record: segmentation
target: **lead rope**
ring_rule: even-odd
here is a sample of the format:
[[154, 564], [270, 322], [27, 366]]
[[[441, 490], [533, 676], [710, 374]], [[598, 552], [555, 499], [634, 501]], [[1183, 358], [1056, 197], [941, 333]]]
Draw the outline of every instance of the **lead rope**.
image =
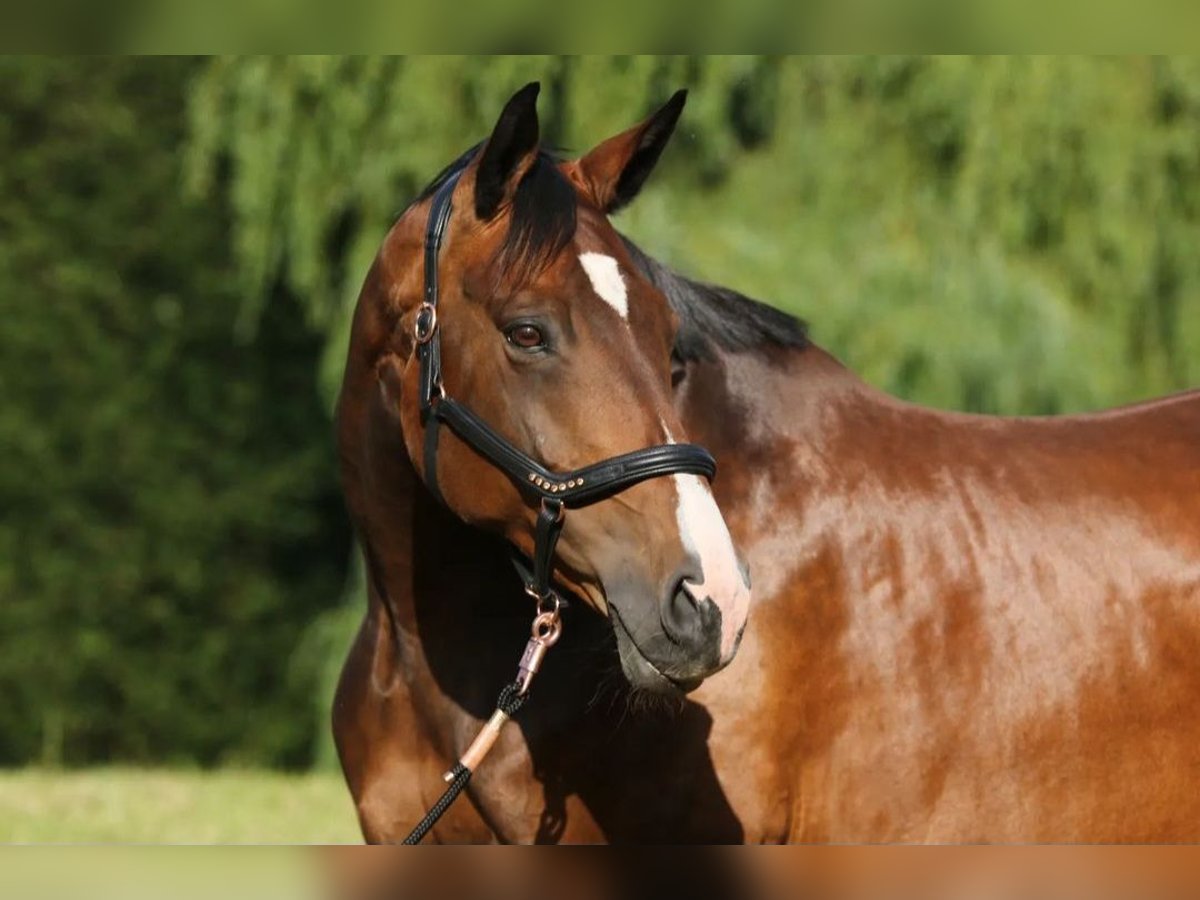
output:
[[404, 846], [419, 844], [444, 814], [467, 785], [472, 775], [495, 744], [505, 723], [519, 711], [529, 697], [529, 689], [548, 651], [560, 638], [562, 630], [561, 601], [549, 585], [551, 574], [550, 563], [564, 519], [564, 508], [559, 501], [543, 501], [535, 532], [534, 577], [525, 590], [537, 600], [537, 613], [531, 625], [531, 635], [519, 660], [517, 678], [501, 690], [493, 714], [452, 768], [442, 776], [449, 786], [403, 841]]
[[553, 608], [538, 613], [533, 622], [532, 633], [519, 662], [517, 679], [503, 688], [498, 698], [495, 711], [467, 749], [452, 768], [443, 775], [443, 780], [449, 782], [448, 787], [423, 818], [402, 842], [405, 846], [419, 844], [467, 785], [472, 775], [494, 745], [504, 725], [525, 703], [529, 696], [529, 687], [547, 652], [561, 636], [562, 626], [556, 596]]
[[450, 783], [441, 796], [402, 842], [405, 846], [419, 844], [452, 804], [470, 780], [473, 770], [465, 760], [474, 750], [480, 761], [494, 742], [503, 724], [523, 706], [528, 697], [528, 693], [521, 693], [516, 681], [503, 688], [498, 698], [496, 710], [466, 753], [442, 778]]

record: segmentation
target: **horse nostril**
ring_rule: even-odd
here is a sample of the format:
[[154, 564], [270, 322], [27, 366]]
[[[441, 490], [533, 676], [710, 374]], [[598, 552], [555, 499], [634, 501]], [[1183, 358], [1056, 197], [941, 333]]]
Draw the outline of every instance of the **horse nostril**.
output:
[[719, 640], [720, 629], [720, 611], [710, 598], [693, 593], [694, 583], [685, 576], [678, 579], [665, 599], [661, 613], [663, 629], [670, 640], [689, 654], [704, 654]]
[[673, 599], [676, 603], [689, 605], [694, 609], [699, 609], [699, 602], [689, 586], [689, 580], [686, 578], [681, 578], [676, 584], [673, 593]]

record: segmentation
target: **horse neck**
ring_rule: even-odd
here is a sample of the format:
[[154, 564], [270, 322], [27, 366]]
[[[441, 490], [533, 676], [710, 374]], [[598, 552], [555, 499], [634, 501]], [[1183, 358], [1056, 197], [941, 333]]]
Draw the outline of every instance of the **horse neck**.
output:
[[447, 696], [477, 716], [487, 716], [499, 687], [512, 678], [517, 656], [529, 633], [530, 607], [503, 539], [464, 523], [429, 494], [407, 453], [399, 420], [385, 407], [370, 367], [348, 371], [338, 415], [338, 432], [344, 493], [362, 545], [367, 568], [369, 632], [374, 643], [375, 680], [384, 683], [399, 676], [422, 685], [421, 696]]
[[[689, 365], [687, 377], [677, 397], [677, 405], [690, 440], [707, 447], [718, 459], [719, 472], [714, 488], [723, 511], [735, 512], [752, 499], [748, 483], [765, 475], [795, 481], [794, 463], [797, 452], [817, 452], [849, 407], [884, 406], [897, 402], [872, 388], [821, 348], [811, 344], [801, 347], [764, 346], [740, 352], [722, 352]], [[817, 488], [813, 477], [804, 480]]]
[[797, 559], [815, 551], [837, 531], [836, 523], [855, 514], [855, 486], [885, 471], [897, 486], [918, 475], [914, 469], [936, 465], [937, 445], [930, 438], [941, 430], [939, 412], [912, 407], [871, 387], [818, 346], [798, 348], [768, 346], [719, 355], [690, 367], [677, 403], [690, 441], [706, 446], [717, 459], [718, 471], [712, 490], [735, 542], [750, 563], [756, 609], [784, 590]]

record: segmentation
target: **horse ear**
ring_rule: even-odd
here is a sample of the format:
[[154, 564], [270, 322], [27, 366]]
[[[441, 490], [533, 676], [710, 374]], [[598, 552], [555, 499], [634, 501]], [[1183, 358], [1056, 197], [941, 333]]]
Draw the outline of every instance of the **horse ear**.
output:
[[514, 94], [506, 104], [480, 155], [476, 171], [475, 194], [475, 209], [478, 219], [485, 220], [492, 218], [506, 200], [510, 199], [520, 178], [535, 159], [539, 144], [539, 130], [536, 103], [540, 88], [539, 82], [531, 82]]
[[578, 161], [578, 171], [597, 206], [607, 213], [615, 212], [628, 203], [636, 196], [655, 165], [673, 132], [686, 101], [687, 90], [679, 90], [660, 109], [638, 125], [603, 142]]

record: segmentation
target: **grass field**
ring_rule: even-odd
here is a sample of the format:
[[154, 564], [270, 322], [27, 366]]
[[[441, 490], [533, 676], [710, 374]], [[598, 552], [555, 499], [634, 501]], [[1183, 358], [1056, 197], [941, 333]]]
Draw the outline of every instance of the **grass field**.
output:
[[361, 841], [349, 793], [338, 773], [295, 775], [250, 771], [218, 771], [210, 772], [122, 769], [101, 769], [69, 772], [38, 770], [0, 771], [0, 842], [7, 843], [344, 843]]

